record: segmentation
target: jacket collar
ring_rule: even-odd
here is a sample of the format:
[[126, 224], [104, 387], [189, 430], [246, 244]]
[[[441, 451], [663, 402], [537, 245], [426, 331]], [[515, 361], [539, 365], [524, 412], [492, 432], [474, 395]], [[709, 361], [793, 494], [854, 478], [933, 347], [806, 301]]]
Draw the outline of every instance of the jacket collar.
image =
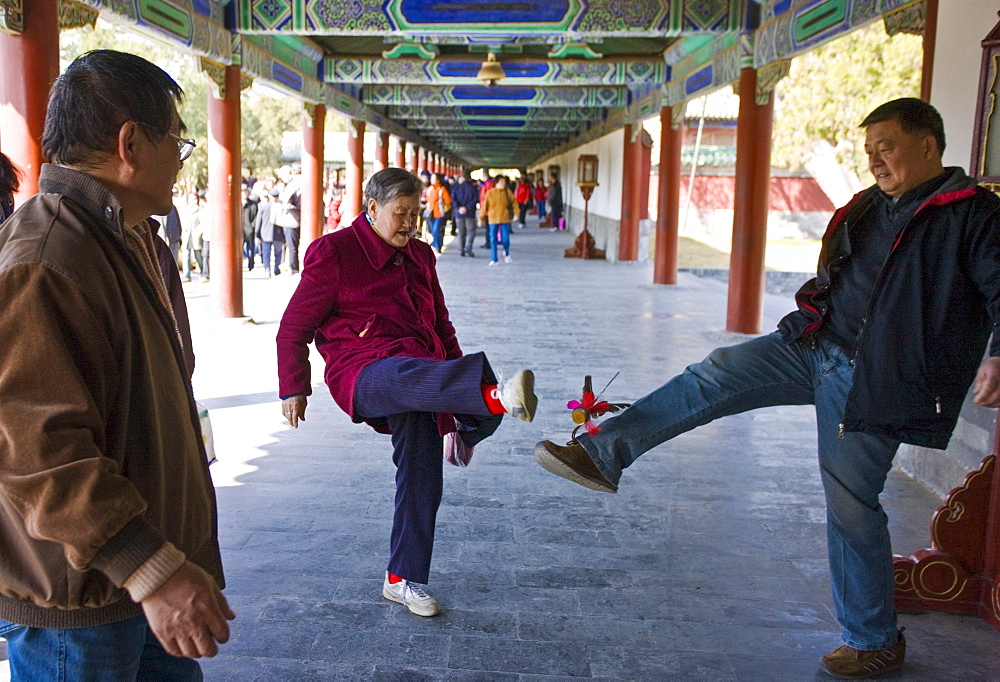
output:
[[351, 225], [369, 262], [374, 269], [380, 270], [399, 255], [408, 256], [412, 261], [412, 238], [404, 248], [397, 248], [388, 244], [377, 234], [368, 220], [367, 212], [362, 211]]
[[61, 166], [46, 163], [42, 165], [39, 180], [39, 188], [41, 192], [57, 194], [68, 198], [78, 205], [99, 224], [104, 226], [120, 240], [124, 240], [124, 210], [116, 196], [104, 185], [85, 173]]

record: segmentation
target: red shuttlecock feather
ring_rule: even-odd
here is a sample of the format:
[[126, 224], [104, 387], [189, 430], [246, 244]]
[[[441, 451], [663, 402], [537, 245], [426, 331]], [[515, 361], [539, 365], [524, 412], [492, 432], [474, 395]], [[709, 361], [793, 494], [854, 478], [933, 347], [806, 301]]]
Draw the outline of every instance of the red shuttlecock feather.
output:
[[[594, 417], [598, 417], [610, 412], [616, 412], [630, 405], [626, 403], [613, 403], [600, 399], [593, 393], [591, 376], [587, 375], [585, 379], [581, 400], [572, 400], [567, 403], [567, 408], [572, 410], [572, 420], [578, 425], [574, 431], [574, 439], [576, 431], [582, 426], [592, 436], [601, 430], [593, 421]], [[617, 372], [608, 383], [605, 390], [617, 376]]]
[[584, 392], [581, 400], [572, 400], [567, 403], [567, 408], [573, 410], [572, 417], [574, 422], [583, 425], [588, 434], [593, 435], [601, 429], [594, 423], [593, 418], [603, 415], [610, 410], [610, 403], [604, 400], [598, 401], [595, 395], [591, 392]]

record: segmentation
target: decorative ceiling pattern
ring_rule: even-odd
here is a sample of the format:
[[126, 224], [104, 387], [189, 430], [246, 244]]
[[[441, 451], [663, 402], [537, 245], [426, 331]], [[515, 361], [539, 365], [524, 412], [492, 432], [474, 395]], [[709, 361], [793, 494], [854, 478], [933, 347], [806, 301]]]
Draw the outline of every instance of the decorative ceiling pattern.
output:
[[[880, 18], [890, 31], [921, 31], [925, 0], [60, 0], [173, 44], [210, 65], [239, 65], [244, 73], [309, 104], [320, 103], [463, 166], [524, 167], [560, 153], [735, 82], [744, 67], [761, 69], [764, 86], [755, 94], [760, 102], [787, 70], [787, 59]], [[19, 32], [17, 16], [23, 0], [0, 0], [0, 31]], [[491, 52], [500, 71], [495, 85], [486, 86], [479, 71]]]

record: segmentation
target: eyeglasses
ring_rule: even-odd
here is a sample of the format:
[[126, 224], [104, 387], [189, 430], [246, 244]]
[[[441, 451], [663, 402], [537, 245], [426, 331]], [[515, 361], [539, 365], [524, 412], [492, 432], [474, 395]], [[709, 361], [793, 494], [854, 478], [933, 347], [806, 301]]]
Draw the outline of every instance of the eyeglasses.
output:
[[195, 140], [191, 139], [182, 138], [170, 132], [161, 130], [155, 126], [136, 120], [136, 124], [151, 130], [163, 133], [173, 138], [177, 142], [178, 148], [179, 159], [182, 163], [189, 158], [193, 152], [196, 146]]

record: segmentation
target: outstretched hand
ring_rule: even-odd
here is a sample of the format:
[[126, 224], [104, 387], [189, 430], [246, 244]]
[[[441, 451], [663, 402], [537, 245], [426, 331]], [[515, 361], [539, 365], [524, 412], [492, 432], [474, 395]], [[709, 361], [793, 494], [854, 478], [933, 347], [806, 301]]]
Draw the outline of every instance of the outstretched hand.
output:
[[140, 603], [151, 629], [167, 652], [173, 656], [195, 658], [215, 656], [218, 652], [218, 643], [225, 643], [229, 638], [228, 620], [233, 620], [235, 616], [213, 578], [206, 571], [188, 561], [158, 589]]
[[282, 400], [282, 412], [292, 427], [297, 429], [299, 420], [305, 421], [305, 413], [307, 405], [307, 397], [304, 395], [296, 395]]
[[1000, 407], [1000, 357], [991, 357], [982, 363], [977, 373], [972, 390], [975, 404], [991, 408]]

